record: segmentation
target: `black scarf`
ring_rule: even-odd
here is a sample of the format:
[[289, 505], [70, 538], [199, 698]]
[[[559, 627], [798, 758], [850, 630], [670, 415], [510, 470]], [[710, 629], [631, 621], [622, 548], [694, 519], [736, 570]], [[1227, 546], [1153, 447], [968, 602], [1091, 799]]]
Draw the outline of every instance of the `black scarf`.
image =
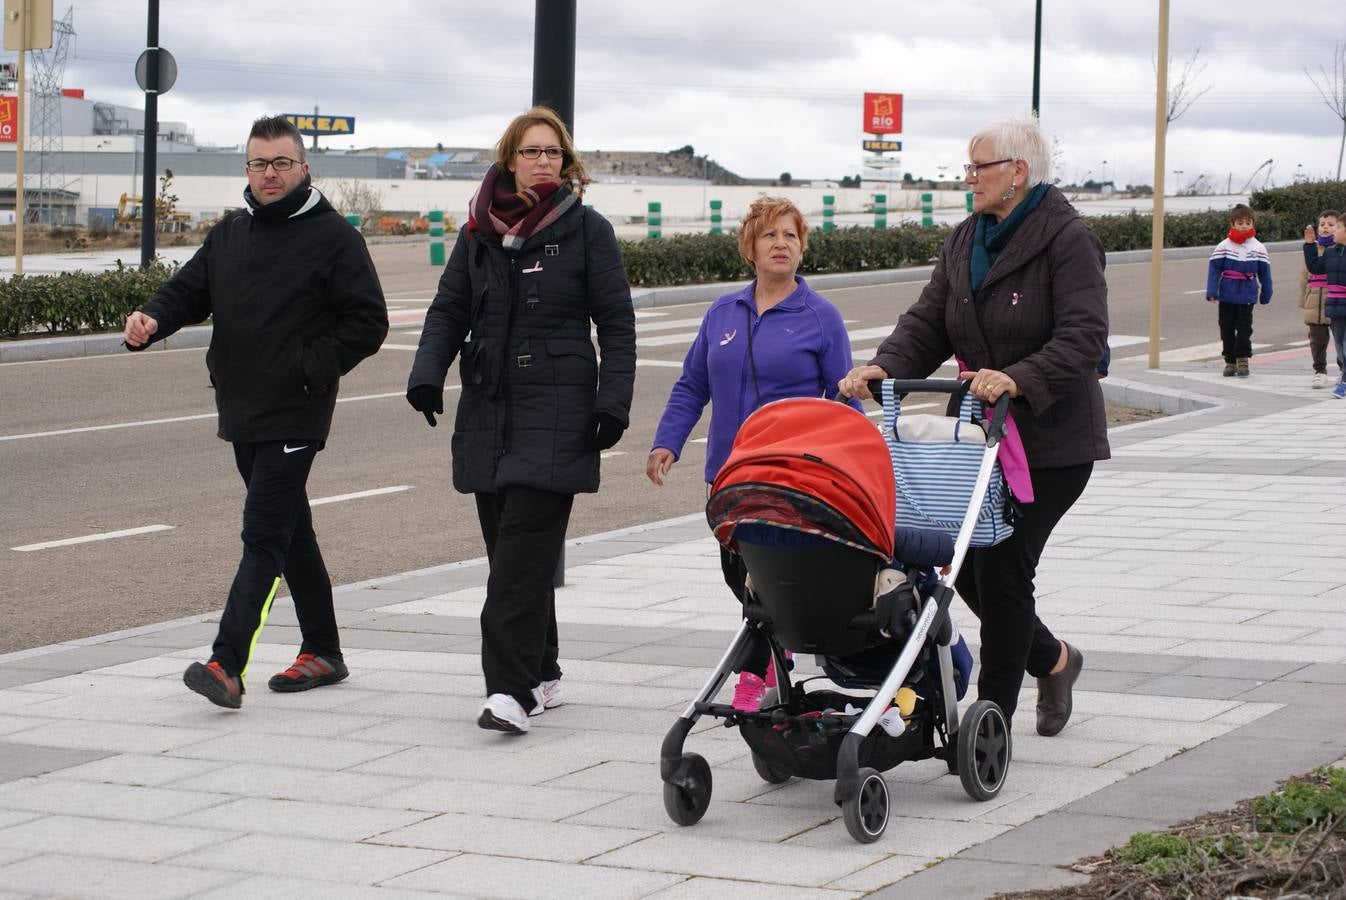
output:
[[292, 216], [302, 208], [316, 190], [312, 185], [311, 176], [306, 174], [302, 182], [286, 195], [269, 204], [260, 203], [253, 194], [249, 185], [244, 191], [244, 198], [253, 217], [260, 221], [271, 223], [280, 222]]

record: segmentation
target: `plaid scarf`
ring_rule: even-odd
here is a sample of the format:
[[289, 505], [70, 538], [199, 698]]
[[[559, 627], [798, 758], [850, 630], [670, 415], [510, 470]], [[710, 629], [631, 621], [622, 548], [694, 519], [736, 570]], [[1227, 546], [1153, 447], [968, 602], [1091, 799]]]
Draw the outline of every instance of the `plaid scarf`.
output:
[[478, 231], [483, 238], [499, 242], [507, 250], [519, 249], [532, 235], [556, 222], [578, 199], [572, 191], [556, 182], [545, 182], [521, 191], [516, 191], [513, 173], [502, 172], [498, 164], [492, 164], [469, 204], [468, 229]]

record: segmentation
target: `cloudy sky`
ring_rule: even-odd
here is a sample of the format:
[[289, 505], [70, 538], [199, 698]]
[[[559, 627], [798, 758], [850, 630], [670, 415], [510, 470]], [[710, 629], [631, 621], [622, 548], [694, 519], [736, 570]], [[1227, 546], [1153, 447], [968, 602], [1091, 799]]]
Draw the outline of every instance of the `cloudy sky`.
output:
[[[966, 136], [991, 118], [1028, 112], [1031, 94], [1034, 3], [1029, 0], [908, 0], [904, 2], [705, 0], [579, 0], [575, 129], [580, 150], [668, 150], [687, 144], [745, 176], [837, 177], [860, 171], [862, 92], [898, 91], [905, 95], [902, 169], [930, 178], [966, 162]], [[176, 86], [159, 100], [161, 120], [186, 122], [201, 143], [237, 145], [254, 117], [267, 113], [321, 111], [356, 117], [356, 134], [335, 146], [491, 145], [509, 118], [530, 102], [534, 3], [526, 0], [473, 3], [415, 0], [163, 0], [159, 42], [177, 57], [180, 73]], [[1342, 126], [1303, 71], [1331, 65], [1335, 42], [1346, 42], [1346, 28], [1306, 28], [1308, 22], [1346, 22], [1324, 12], [1337, 6], [1295, 4], [1300, 14], [1281, 14], [1263, 0], [1173, 1], [1169, 48], [1175, 71], [1199, 49], [1205, 93], [1170, 129], [1166, 179], [1188, 185], [1199, 176], [1237, 192], [1268, 158], [1272, 183], [1335, 174]], [[1120, 184], [1152, 182], [1157, 2], [1044, 0], [1042, 122], [1059, 143], [1058, 174], [1068, 181], [1105, 177]], [[131, 68], [146, 42], [145, 5], [135, 0], [80, 0], [65, 85], [84, 88], [89, 98], [141, 107]]]

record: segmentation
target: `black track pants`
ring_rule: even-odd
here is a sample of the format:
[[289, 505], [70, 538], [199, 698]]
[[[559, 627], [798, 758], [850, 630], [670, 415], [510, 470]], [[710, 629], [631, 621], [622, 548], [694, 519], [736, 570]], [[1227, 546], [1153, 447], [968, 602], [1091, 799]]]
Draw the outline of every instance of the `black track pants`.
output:
[[301, 651], [340, 660], [341, 653], [330, 580], [314, 533], [305, 484], [319, 445], [314, 441], [234, 443], [235, 462], [247, 488], [242, 529], [243, 554], [226, 603], [212, 655], [230, 675], [244, 676], [283, 576], [292, 595], [302, 635]]

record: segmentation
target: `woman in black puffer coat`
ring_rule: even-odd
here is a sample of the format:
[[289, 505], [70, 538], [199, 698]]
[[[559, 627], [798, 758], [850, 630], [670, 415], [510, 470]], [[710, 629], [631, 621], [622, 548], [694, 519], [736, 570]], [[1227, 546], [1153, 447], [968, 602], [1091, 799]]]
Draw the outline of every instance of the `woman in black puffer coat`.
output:
[[[463, 391], [457, 407], [452, 445], [454, 488], [474, 495], [491, 568], [481, 620], [483, 665], [487, 698], [477, 723], [482, 727], [518, 734], [528, 731], [528, 717], [562, 703], [553, 578], [575, 493], [598, 491], [599, 453], [615, 444], [628, 424], [635, 369], [634, 315], [627, 281], [612, 225], [579, 201], [585, 172], [564, 125], [551, 109], [536, 107], [512, 121], [496, 147], [496, 160], [471, 202], [467, 226], [459, 235], [427, 315], [408, 384], [407, 400], [433, 424], [443, 410], [442, 389], [451, 363], [459, 357]], [[596, 326], [601, 364], [590, 337], [590, 323]]]

